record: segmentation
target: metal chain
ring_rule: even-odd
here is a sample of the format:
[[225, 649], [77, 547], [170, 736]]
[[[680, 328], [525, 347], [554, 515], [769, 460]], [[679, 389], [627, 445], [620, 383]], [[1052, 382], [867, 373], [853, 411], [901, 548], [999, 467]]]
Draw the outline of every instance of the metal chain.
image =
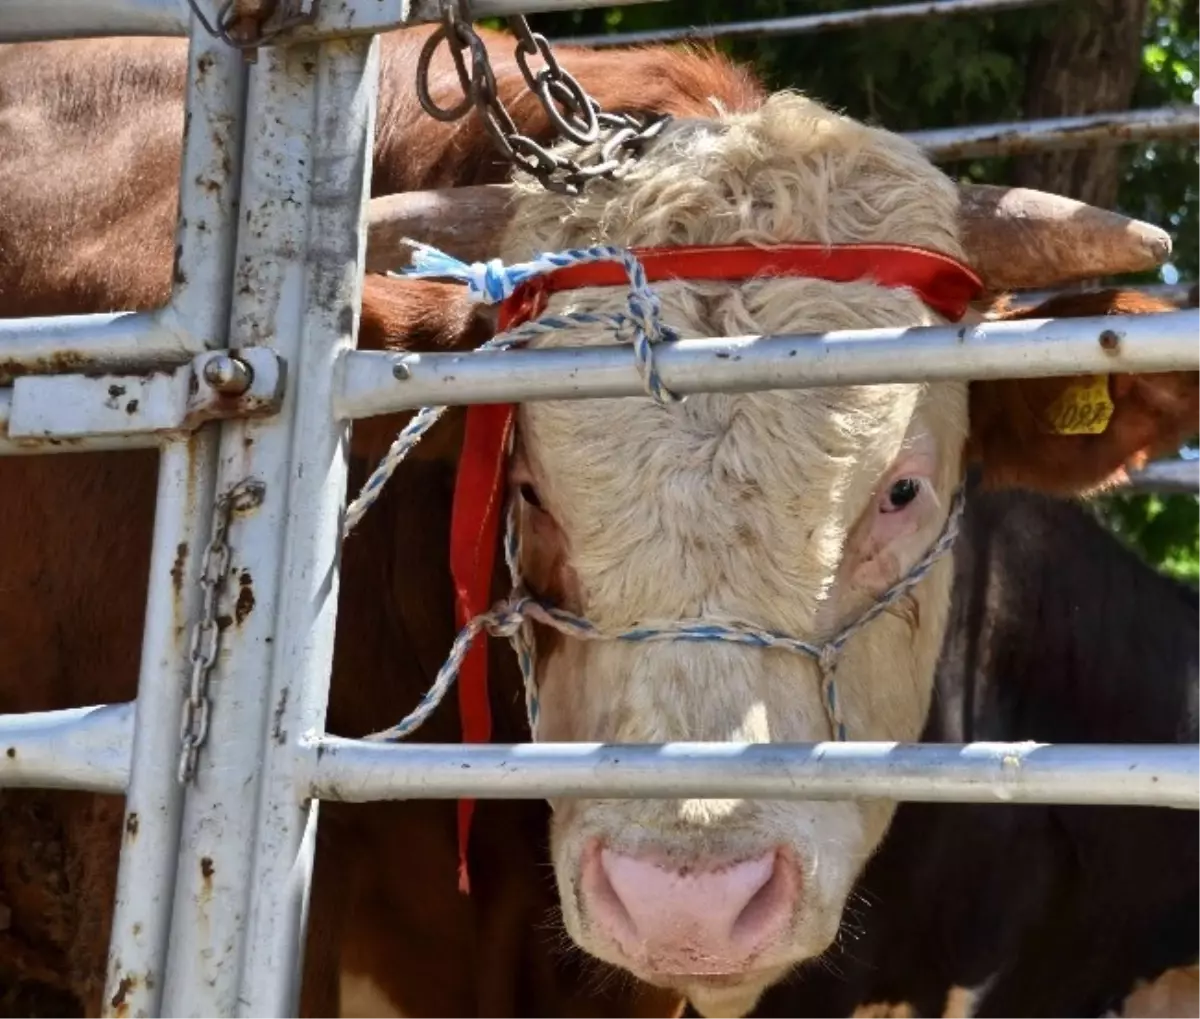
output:
[[[604, 112], [570, 73], [559, 64], [545, 37], [532, 31], [523, 16], [506, 19], [517, 38], [515, 59], [528, 87], [538, 98], [559, 138], [583, 147], [601, 142], [595, 154], [585, 161], [554, 152], [520, 131], [498, 97], [495, 77], [484, 43], [471, 26], [466, 0], [442, 0], [442, 21], [423, 46], [417, 62], [416, 83], [418, 98], [425, 112], [441, 122], [460, 120], [474, 106], [496, 148], [510, 164], [536, 178], [547, 190], [570, 195], [579, 194], [588, 181], [601, 177], [615, 180], [625, 172], [642, 153], [646, 144], [658, 135], [670, 117], [660, 114], [645, 118]], [[451, 107], [442, 107], [432, 98], [430, 72], [433, 56], [444, 42], [448, 47], [463, 98]], [[540, 60], [541, 68], [530, 66], [534, 58]]]
[[236, 9], [237, 0], [225, 0], [218, 9], [215, 21], [210, 21], [201, 6], [202, 0], [187, 0], [191, 11], [209, 35], [231, 47], [242, 51], [248, 60], [253, 61], [255, 51], [294, 27], [310, 23], [316, 18], [316, 5], [314, 0], [288, 0], [288, 11], [281, 16], [278, 24], [269, 30], [264, 29], [262, 22], [240, 16]]
[[190, 645], [191, 674], [188, 695], [184, 702], [180, 726], [181, 749], [178, 766], [178, 780], [183, 785], [194, 779], [199, 752], [208, 737], [211, 703], [208, 694], [210, 673], [217, 660], [221, 627], [218, 617], [218, 600], [228, 574], [231, 560], [231, 550], [227, 540], [229, 525], [235, 510], [248, 508], [261, 500], [263, 484], [252, 480], [245, 480], [235, 485], [217, 499], [214, 507], [210, 539], [204, 551], [198, 583], [203, 593], [199, 619], [193, 628]]

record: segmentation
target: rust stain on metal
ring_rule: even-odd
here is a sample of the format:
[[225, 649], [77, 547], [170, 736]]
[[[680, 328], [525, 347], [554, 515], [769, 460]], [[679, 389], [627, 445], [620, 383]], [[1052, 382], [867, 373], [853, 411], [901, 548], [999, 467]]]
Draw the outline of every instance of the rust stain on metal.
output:
[[110, 1005], [118, 1017], [128, 1016], [127, 996], [136, 986], [136, 980], [131, 976], [126, 975], [121, 978], [116, 992], [110, 1001]]
[[212, 876], [215, 871], [213, 860], [206, 856], [201, 858], [200, 863], [200, 870], [206, 889], [211, 891], [211, 886]]
[[283, 726], [283, 721], [290, 693], [290, 687], [285, 686], [282, 690], [274, 711], [273, 720], [272, 736], [276, 744], [283, 745], [287, 738], [287, 733]]
[[248, 570], [243, 569], [239, 575], [239, 592], [236, 600], [234, 612], [236, 623], [240, 626], [253, 610], [255, 605], [252, 576]]
[[140, 820], [137, 812], [131, 812], [127, 818], [125, 824], [126, 833], [130, 841], [136, 840], [140, 826]]
[[181, 542], [177, 545], [175, 558], [170, 573], [174, 590], [179, 595], [182, 590], [186, 566], [186, 559], [189, 549], [188, 542]]
[[127, 404], [124, 411], [131, 416], [137, 412], [139, 405], [139, 400], [135, 399], [131, 399]]
[[87, 357], [79, 351], [60, 351], [27, 361], [14, 359], [4, 360], [0, 358], [0, 385], [8, 385], [16, 378], [28, 375], [59, 374], [72, 372], [87, 364]]

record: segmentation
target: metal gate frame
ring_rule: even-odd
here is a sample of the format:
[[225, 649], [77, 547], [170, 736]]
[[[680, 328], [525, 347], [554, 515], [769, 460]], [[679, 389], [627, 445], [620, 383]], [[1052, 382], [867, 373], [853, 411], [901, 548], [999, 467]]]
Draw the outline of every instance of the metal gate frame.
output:
[[[0, 718], [0, 786], [78, 789], [126, 794], [125, 823], [108, 965], [107, 1015], [292, 1015], [296, 1009], [319, 799], [719, 796], [1141, 804], [1197, 809], [1197, 751], [1190, 746], [987, 744], [674, 745], [617, 747], [583, 744], [480, 746], [364, 743], [323, 734], [333, 650], [350, 421], [358, 417], [416, 407], [431, 393], [456, 403], [642, 394], [629, 348], [410, 356], [354, 351], [362, 290], [380, 31], [437, 17], [430, 0], [321, 0], [316, 18], [247, 65], [239, 52], [212, 38], [171, 0], [6, 0], [0, 7], [0, 39], [87, 35], [191, 32], [175, 281], [169, 305], [157, 312], [0, 321], [0, 359], [26, 372], [0, 391], [0, 455], [158, 447], [160, 464], [147, 605], [136, 702]], [[657, 359], [665, 383], [678, 392], [782, 388], [933, 377], [966, 378], [1200, 368], [1200, 312], [1189, 310], [1150, 316], [987, 323], [971, 328], [900, 329], [667, 343]], [[219, 635], [218, 615], [232, 599], [219, 582], [232, 572], [254, 591], [255, 612]], [[592, 0], [478, 0], [476, 16], [594, 5]], [[451, 357], [458, 382], [442, 380]]]

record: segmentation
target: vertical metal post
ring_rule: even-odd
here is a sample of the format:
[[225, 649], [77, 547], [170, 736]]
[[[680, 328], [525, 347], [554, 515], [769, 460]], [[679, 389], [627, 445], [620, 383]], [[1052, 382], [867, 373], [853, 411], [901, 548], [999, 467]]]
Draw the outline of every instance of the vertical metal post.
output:
[[[207, 427], [190, 438], [165, 445], [160, 456], [154, 533], [139, 679], [134, 740], [103, 1007], [106, 1015], [159, 1015], [164, 982], [183, 793], [177, 779], [180, 716], [190, 670], [190, 632], [200, 607], [198, 577], [213, 510], [217, 443], [216, 427]], [[168, 310], [195, 341], [213, 349], [225, 346], [236, 230], [241, 141], [240, 120], [245, 98], [245, 68], [241, 56], [200, 29], [193, 32], [189, 56], [186, 130], [183, 144], [175, 292]]]
[[250, 74], [241, 198], [243, 211], [235, 261], [230, 345], [269, 345], [285, 359], [290, 377], [280, 414], [270, 420], [233, 422], [222, 427], [217, 494], [249, 479], [262, 485], [258, 506], [234, 516], [230, 527], [231, 571], [220, 613], [225, 619], [219, 660], [211, 681], [211, 722], [184, 810], [163, 1014], [212, 1016], [293, 1014], [311, 862], [303, 842], [316, 817], [298, 798], [290, 761], [302, 727], [322, 727], [334, 636], [340, 515], [344, 497], [348, 427], [331, 412], [336, 357], [355, 340], [365, 248], [365, 217], [377, 78], [376, 44], [369, 38], [262, 50]]
[[296, 770], [296, 745], [304, 732], [323, 732], [332, 667], [340, 562], [340, 544], [347, 473], [349, 427], [334, 417], [333, 398], [338, 383], [337, 358], [355, 343], [362, 293], [367, 231], [366, 222], [378, 79], [378, 43], [373, 39], [356, 39], [322, 45], [317, 58], [317, 100], [313, 160], [305, 316], [295, 378], [296, 414], [290, 457], [289, 517], [276, 619], [276, 637], [271, 673], [271, 717], [266, 730], [253, 858], [252, 887], [239, 1006], [247, 1016], [296, 1015], [317, 821], [317, 802], [302, 800]]

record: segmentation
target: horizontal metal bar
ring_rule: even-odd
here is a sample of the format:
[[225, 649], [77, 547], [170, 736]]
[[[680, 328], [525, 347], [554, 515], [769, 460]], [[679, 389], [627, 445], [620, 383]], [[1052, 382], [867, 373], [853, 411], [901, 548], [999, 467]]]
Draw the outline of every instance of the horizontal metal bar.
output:
[[122, 703], [37, 713], [0, 715], [0, 787], [75, 789], [104, 793], [124, 793], [129, 777], [134, 725], [134, 703]]
[[[1181, 308], [1192, 306], [1196, 283], [1178, 283], [1172, 284], [1120, 285], [1121, 291], [1133, 291], [1145, 296], [1171, 303]], [[1074, 296], [1094, 291], [1095, 287], [1087, 290], [1067, 288], [1031, 290], [1014, 292], [1008, 304], [1009, 310], [1028, 309], [1053, 298], [1070, 295]]]
[[1171, 459], [1148, 464], [1143, 470], [1130, 472], [1128, 488], [1137, 491], [1164, 494], [1196, 494], [1200, 489], [1200, 461], [1191, 460]]
[[148, 432], [80, 438], [13, 438], [8, 433], [8, 427], [11, 416], [13, 390], [0, 388], [0, 456], [29, 455], [43, 455], [55, 453], [88, 452], [101, 452], [128, 449], [153, 448], [160, 443], [160, 435]]
[[187, 34], [188, 12], [186, 0], [0, 0], [0, 42], [11, 42], [111, 36], [176, 36]]
[[585, 743], [502, 745], [386, 744], [326, 736], [304, 742], [299, 749], [303, 793], [324, 799], [363, 802], [385, 799], [594, 797], [605, 798], [891, 799], [900, 801], [1118, 804], [1200, 809], [1200, 755], [1194, 745], [1052, 745], [1032, 743], [909, 744], [882, 742], [787, 744], [680, 743], [661, 745], [612, 745]]
[[[21, 376], [14, 380], [0, 420], [0, 433], [11, 442], [116, 438], [144, 434], [168, 436], [193, 430], [205, 421], [221, 418], [263, 416], [276, 412], [283, 396], [283, 362], [273, 350], [263, 347], [236, 352], [210, 351], [200, 355], [192, 363], [175, 369], [147, 374], [90, 376], [78, 374]], [[240, 389], [235, 395], [221, 386]]]
[[1044, 4], [1050, 0], [938, 0], [934, 2], [896, 4], [866, 9], [661, 29], [615, 34], [597, 34], [551, 39], [554, 45], [578, 45], [598, 48], [774, 35], [797, 35], [837, 29], [848, 29], [929, 17], [965, 13], [991, 12]]
[[[318, 0], [314, 21], [289, 30], [284, 38], [289, 42], [380, 32], [409, 25], [439, 21], [441, 17], [439, 0]], [[653, 0], [470, 0], [470, 17], [475, 20], [523, 14], [561, 12], [602, 6], [606, 7], [657, 1]], [[269, 20], [266, 26], [268, 30], [273, 26]]]
[[205, 348], [191, 343], [185, 331], [165, 324], [173, 317], [163, 312], [123, 312], [125, 313], [12, 319], [0, 319], [0, 385], [6, 385], [19, 376], [105, 371], [130, 371], [168, 369], [185, 363]]
[[[655, 357], [663, 382], [677, 392], [746, 391], [930, 380], [1052, 376], [1083, 373], [1144, 372], [1200, 368], [1200, 311], [1190, 309], [1160, 314], [987, 322], [978, 325], [841, 331], [818, 335], [757, 336], [674, 341], [657, 346]], [[334, 409], [340, 417], [358, 418], [424, 406], [642, 395], [644, 390], [629, 346], [612, 345], [587, 348], [400, 354], [358, 351], [344, 355], [343, 389]]]
[[1195, 141], [1200, 135], [1200, 116], [1195, 106], [1179, 106], [1015, 122], [937, 129], [906, 133], [905, 137], [919, 145], [932, 160], [943, 162], [958, 160], [1121, 145], [1171, 139]]

